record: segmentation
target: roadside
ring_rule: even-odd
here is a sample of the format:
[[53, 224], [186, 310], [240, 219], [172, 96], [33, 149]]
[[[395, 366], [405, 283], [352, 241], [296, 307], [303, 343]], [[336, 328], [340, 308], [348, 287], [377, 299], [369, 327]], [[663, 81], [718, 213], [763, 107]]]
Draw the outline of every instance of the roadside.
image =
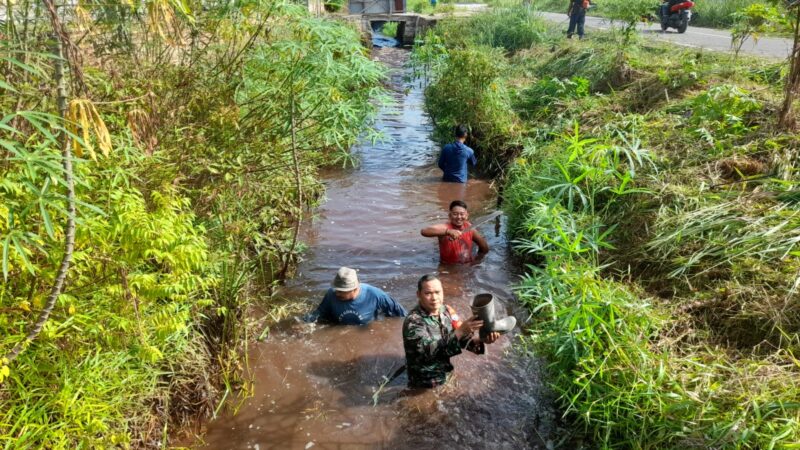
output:
[[[658, 23], [650, 23], [637, 25], [639, 32], [652, 39], [669, 42], [676, 45], [714, 51], [731, 52], [731, 35], [729, 31], [716, 29], [695, 27], [691, 25], [685, 33], [679, 34], [673, 30], [662, 32]], [[740, 52], [756, 56], [782, 59], [788, 57], [792, 44], [790, 39], [771, 37], [762, 37], [758, 41], [748, 40]], [[615, 26], [611, 20], [606, 18], [586, 16], [586, 28], [600, 30], [608, 30]], [[543, 18], [549, 21], [561, 25], [565, 30], [569, 21], [567, 15], [563, 13], [540, 12]]]

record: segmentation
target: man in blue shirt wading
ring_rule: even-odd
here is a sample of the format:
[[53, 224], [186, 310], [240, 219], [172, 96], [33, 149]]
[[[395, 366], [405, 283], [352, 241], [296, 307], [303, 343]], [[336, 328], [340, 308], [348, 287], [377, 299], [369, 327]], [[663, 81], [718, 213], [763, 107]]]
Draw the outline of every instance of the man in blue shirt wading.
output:
[[443, 181], [450, 182], [466, 183], [468, 178], [467, 165], [468, 161], [474, 167], [478, 164], [473, 150], [464, 144], [468, 133], [466, 126], [460, 123], [455, 129], [455, 134], [456, 140], [452, 143], [446, 144], [443, 148], [438, 161], [438, 166], [443, 172]]
[[306, 322], [314, 322], [318, 321], [348, 325], [364, 325], [376, 319], [381, 313], [387, 317], [405, 317], [407, 313], [403, 306], [382, 290], [367, 284], [358, 282], [356, 271], [347, 267], [340, 267], [332, 283], [332, 287], [327, 291], [321, 303], [316, 310], [303, 317]]

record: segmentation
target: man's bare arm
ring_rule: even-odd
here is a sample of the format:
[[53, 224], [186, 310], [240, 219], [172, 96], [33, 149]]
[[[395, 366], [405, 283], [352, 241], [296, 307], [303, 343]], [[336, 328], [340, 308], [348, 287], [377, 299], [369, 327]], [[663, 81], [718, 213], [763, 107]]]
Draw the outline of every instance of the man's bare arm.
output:
[[483, 255], [489, 252], [489, 246], [487, 240], [477, 231], [473, 231], [473, 240], [478, 246], [479, 250], [478, 254]]
[[444, 224], [439, 224], [426, 227], [421, 230], [421, 235], [427, 237], [442, 237], [447, 235], [447, 226]]

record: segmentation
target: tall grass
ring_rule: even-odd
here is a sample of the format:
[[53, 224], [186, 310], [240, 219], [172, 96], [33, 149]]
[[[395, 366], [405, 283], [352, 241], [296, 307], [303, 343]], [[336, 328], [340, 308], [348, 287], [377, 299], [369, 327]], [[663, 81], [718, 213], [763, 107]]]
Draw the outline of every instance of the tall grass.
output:
[[[635, 44], [620, 50], [616, 36], [597, 33], [593, 42], [539, 42], [522, 51], [510, 52], [501, 42], [503, 75], [490, 78], [511, 100], [506, 119], [515, 125], [504, 136], [521, 144], [515, 149], [484, 147], [504, 164], [504, 204], [515, 249], [529, 265], [517, 292], [534, 316], [523, 342], [550, 359], [553, 386], [568, 417], [601, 448], [733, 448], [740, 449], [795, 448], [800, 440], [800, 339], [796, 338], [800, 325], [800, 250], [797, 161], [774, 155], [795, 144], [797, 137], [773, 133], [774, 118], [765, 114], [781, 100], [780, 84], [765, 76], [763, 62], [738, 61], [732, 69], [729, 56], [701, 55], [669, 47]], [[432, 48], [418, 47], [419, 54], [449, 55], [491, 51], [466, 38], [452, 43], [431, 37]], [[431, 117], [453, 117], [449, 104], [430, 102]], [[433, 80], [446, 77], [447, 64], [430, 64]], [[494, 91], [473, 90], [472, 94], [490, 97]]]
[[[242, 358], [252, 334], [247, 314], [253, 298], [262, 298], [264, 313], [276, 319], [291, 309], [270, 304], [272, 287], [291, 272], [302, 248], [296, 239], [301, 216], [323, 195], [316, 170], [346, 152], [369, 124], [384, 72], [382, 66], [370, 60], [355, 30], [337, 21], [310, 16], [305, 8], [281, 1], [240, 4], [209, 4], [190, 13], [183, 6], [171, 3], [158, 10], [170, 30], [160, 28], [147, 39], [132, 38], [156, 26], [151, 15], [111, 15], [118, 5], [87, 3], [83, 15], [75, 13], [76, 4], [58, 4], [67, 31], [91, 25], [95, 30], [124, 29], [132, 33], [86, 33], [73, 51], [93, 53], [97, 58], [68, 57], [74, 73], [87, 75], [74, 94], [82, 108], [91, 106], [91, 123], [71, 124], [84, 129], [71, 131], [85, 153], [74, 158], [79, 213], [73, 258], [66, 284], [41, 332], [14, 362], [2, 357], [24, 338], [44, 305], [64, 248], [64, 216], [57, 99], [52, 96], [52, 40], [45, 22], [24, 10], [14, 11], [7, 28], [27, 31], [4, 36], [0, 55], [4, 94], [0, 99], [4, 117], [1, 127], [0, 246], [4, 246], [0, 287], [0, 448], [164, 448], [176, 427], [211, 416], [228, 394], [242, 387]], [[94, 152], [87, 146], [102, 129], [102, 152]]]

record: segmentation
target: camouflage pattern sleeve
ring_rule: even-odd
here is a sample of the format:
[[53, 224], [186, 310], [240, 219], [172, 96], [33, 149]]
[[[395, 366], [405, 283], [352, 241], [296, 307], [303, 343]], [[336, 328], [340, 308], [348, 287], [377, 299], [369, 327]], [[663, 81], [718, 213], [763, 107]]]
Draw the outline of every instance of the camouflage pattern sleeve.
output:
[[461, 346], [452, 329], [449, 319], [440, 320], [440, 315], [431, 316], [422, 314], [418, 306], [406, 317], [403, 327], [403, 337], [409, 381], [409, 385], [413, 387], [434, 387], [445, 383], [449, 372], [453, 370], [450, 357], [461, 353]]
[[461, 347], [454, 333], [446, 333], [443, 337], [440, 328], [434, 319], [420, 316], [420, 314], [411, 314], [404, 323], [403, 332], [404, 347], [408, 350], [413, 350], [413, 353], [425, 358], [449, 357], [461, 354]]

